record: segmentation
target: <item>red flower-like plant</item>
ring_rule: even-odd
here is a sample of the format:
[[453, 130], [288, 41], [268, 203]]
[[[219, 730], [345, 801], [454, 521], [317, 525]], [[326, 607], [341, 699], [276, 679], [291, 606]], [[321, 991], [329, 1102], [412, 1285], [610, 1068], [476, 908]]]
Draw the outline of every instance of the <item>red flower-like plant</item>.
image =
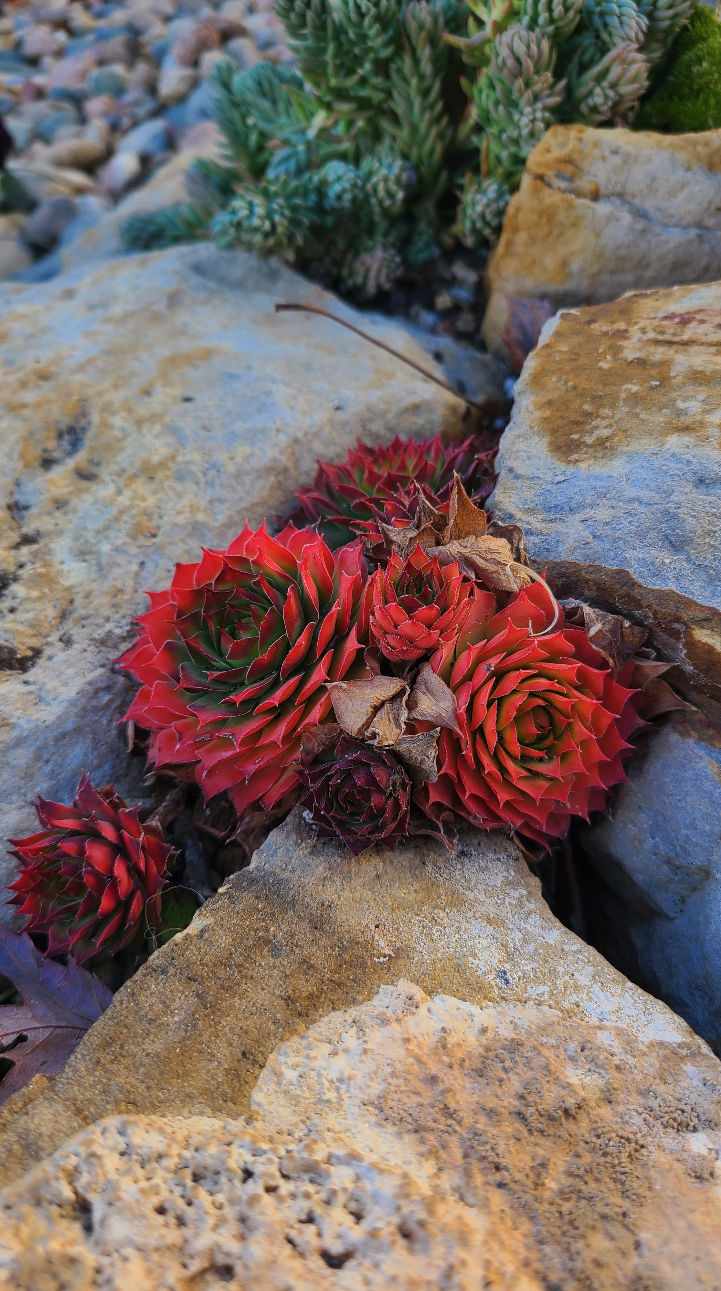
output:
[[520, 833], [543, 844], [548, 836], [562, 837], [573, 815], [588, 819], [589, 812], [605, 808], [610, 787], [624, 780], [623, 760], [633, 752], [627, 739], [643, 723], [636, 710], [640, 693], [624, 686], [634, 666], [630, 660], [615, 681], [607, 661], [593, 648], [583, 630], [561, 626], [554, 631], [554, 611], [545, 588], [537, 583], [515, 595], [508, 607], [495, 614], [494, 597], [480, 593], [458, 638], [438, 649], [430, 664], [455, 694], [461, 737], [444, 728], [439, 741], [439, 777], [420, 791], [420, 801], [430, 816], [440, 819], [449, 808], [479, 827], [510, 825]]
[[302, 804], [309, 810], [321, 837], [340, 838], [355, 856], [375, 843], [383, 843], [390, 851], [408, 833], [412, 787], [410, 780], [404, 769], [388, 750], [372, 748], [355, 739], [344, 737], [337, 743], [331, 761], [318, 763], [299, 772], [309, 791]]
[[475, 592], [474, 583], [460, 574], [456, 563], [441, 567], [436, 559], [428, 555], [418, 545], [405, 561], [394, 551], [384, 569], [377, 569], [365, 590], [369, 603], [369, 631], [385, 657], [393, 662], [413, 662], [434, 651], [443, 643], [455, 640], [468, 615]]
[[436, 505], [447, 501], [454, 474], [458, 473], [467, 490], [478, 502], [490, 495], [495, 479], [493, 466], [496, 450], [489, 436], [477, 435], [458, 445], [443, 446], [440, 435], [422, 441], [394, 439], [390, 445], [373, 447], [358, 441], [355, 451], [350, 449], [345, 462], [338, 464], [319, 462], [314, 486], [294, 491], [301, 507], [290, 517], [295, 524], [316, 524], [332, 548], [351, 542], [356, 535], [359, 522], [372, 520], [380, 514], [385, 502], [408, 490], [413, 482], [423, 486], [434, 496]]
[[[178, 565], [169, 590], [151, 594], [151, 610], [140, 618], [140, 639], [118, 662], [143, 684], [126, 717], [151, 730], [150, 761], [158, 767], [177, 768], [182, 764], [195, 764], [195, 777], [208, 798], [226, 789], [240, 815], [272, 808], [299, 784], [294, 768], [303, 729], [322, 723], [332, 708], [324, 682], [341, 680], [352, 668], [360, 648], [355, 628], [366, 574], [359, 542], [333, 555], [317, 532], [289, 527], [272, 539], [263, 526], [255, 533], [247, 527], [226, 551], [206, 551], [198, 564]], [[365, 675], [362, 663], [350, 675]]]
[[167, 863], [173, 849], [166, 845], [159, 825], [139, 822], [138, 808], [129, 808], [110, 786], [97, 791], [84, 773], [72, 808], [40, 797], [35, 805], [43, 832], [12, 842], [21, 867], [18, 877], [10, 887], [16, 894], [10, 903], [20, 907], [19, 913], [28, 916], [25, 931], [48, 934], [48, 954], [71, 952], [79, 964], [115, 953], [127, 946], [146, 926], [157, 927], [161, 916], [161, 891], [167, 880]]

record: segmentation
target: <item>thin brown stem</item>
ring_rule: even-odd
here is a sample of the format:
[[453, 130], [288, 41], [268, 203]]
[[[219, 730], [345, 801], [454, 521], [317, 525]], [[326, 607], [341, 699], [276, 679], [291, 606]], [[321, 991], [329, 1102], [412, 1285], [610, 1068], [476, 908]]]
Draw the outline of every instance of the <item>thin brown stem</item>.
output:
[[453, 387], [398, 351], [332, 312], [321, 308], [299, 303], [276, 303], [275, 312], [297, 311], [313, 313], [340, 324], [360, 337], [401, 361], [467, 405], [486, 415], [489, 413], [490, 401], [480, 403], [463, 395]]

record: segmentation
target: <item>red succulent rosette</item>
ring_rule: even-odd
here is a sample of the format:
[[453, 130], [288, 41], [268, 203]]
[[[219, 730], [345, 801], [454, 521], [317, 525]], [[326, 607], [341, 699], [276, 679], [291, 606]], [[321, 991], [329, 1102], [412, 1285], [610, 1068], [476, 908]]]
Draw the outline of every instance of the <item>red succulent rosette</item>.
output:
[[420, 546], [416, 547], [405, 561], [394, 551], [385, 568], [379, 568], [369, 581], [366, 592], [369, 603], [369, 625], [371, 637], [388, 660], [397, 663], [409, 663], [417, 660], [456, 638], [468, 615], [474, 592], [474, 583], [460, 574], [456, 563], [441, 568], [436, 558], [425, 553]]
[[15, 841], [13, 854], [20, 862], [20, 873], [11, 888], [16, 894], [11, 901], [27, 919], [25, 931], [48, 934], [48, 954], [71, 952], [79, 963], [119, 952], [147, 926], [157, 927], [161, 916], [161, 891], [167, 880], [167, 864], [173, 849], [166, 845], [159, 825], [139, 822], [138, 807], [130, 809], [110, 785], [98, 792], [84, 773], [72, 808], [40, 797], [35, 805], [43, 832]]
[[444, 728], [439, 742], [439, 777], [419, 790], [419, 800], [430, 817], [439, 819], [450, 809], [479, 827], [509, 826], [541, 844], [566, 833], [571, 815], [587, 819], [590, 812], [605, 808], [610, 787], [625, 780], [623, 761], [633, 752], [628, 739], [643, 723], [637, 712], [639, 693], [624, 686], [634, 667], [630, 660], [615, 680], [607, 660], [592, 647], [584, 630], [560, 626], [555, 630], [555, 613], [546, 588], [536, 583], [513, 596], [507, 607], [496, 613], [493, 595], [482, 592], [457, 639], [443, 645], [431, 659], [431, 666], [456, 696], [460, 736]]
[[309, 810], [321, 837], [334, 837], [342, 840], [353, 854], [357, 855], [376, 843], [382, 843], [391, 851], [408, 832], [412, 790], [411, 781], [399, 761], [387, 749], [371, 747], [350, 737], [342, 737], [336, 745], [331, 760], [313, 765], [300, 771], [301, 780], [310, 789], [302, 804]]
[[[366, 573], [359, 542], [333, 554], [318, 533], [289, 526], [273, 539], [264, 526], [254, 532], [247, 526], [226, 551], [206, 550], [199, 564], [178, 565], [169, 590], [150, 594], [151, 610], [140, 618], [140, 639], [118, 662], [143, 684], [126, 717], [152, 732], [149, 758], [158, 767], [174, 768], [195, 763], [195, 776], [207, 799], [226, 789], [239, 815], [272, 808], [299, 784], [295, 769], [302, 731], [325, 720], [332, 707], [324, 682], [341, 680], [352, 669], [360, 648], [356, 627]], [[364, 675], [362, 662], [350, 675]]]
[[397, 436], [390, 445], [372, 447], [359, 441], [355, 450], [350, 450], [345, 461], [339, 464], [320, 462], [313, 487], [294, 491], [301, 507], [290, 517], [295, 524], [316, 524], [330, 546], [334, 548], [352, 541], [358, 531], [358, 523], [376, 519], [382, 512], [384, 503], [398, 500], [403, 514], [416, 499], [411, 484], [423, 486], [434, 496], [436, 506], [447, 501], [455, 471], [459, 475], [468, 491], [481, 501], [491, 493], [495, 479], [494, 468], [496, 449], [489, 436], [478, 434], [460, 444], [443, 446], [440, 435], [417, 442], [413, 438], [406, 441]]

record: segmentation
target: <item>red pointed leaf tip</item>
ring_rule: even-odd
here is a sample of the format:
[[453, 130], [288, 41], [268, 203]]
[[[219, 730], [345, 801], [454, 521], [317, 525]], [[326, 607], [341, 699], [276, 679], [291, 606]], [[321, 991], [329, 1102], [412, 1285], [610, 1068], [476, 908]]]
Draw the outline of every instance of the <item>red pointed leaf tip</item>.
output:
[[455, 471], [477, 503], [489, 496], [494, 484], [495, 445], [489, 437], [478, 434], [460, 444], [442, 445], [440, 435], [419, 441], [396, 438], [387, 446], [372, 447], [359, 441], [355, 450], [350, 450], [345, 462], [338, 464], [319, 462], [314, 486], [297, 490], [295, 495], [301, 505], [291, 518], [298, 525], [316, 524], [332, 548], [349, 543], [355, 536], [357, 523], [370, 521], [382, 515], [385, 503], [402, 514], [415, 510], [415, 484], [422, 486], [434, 496], [436, 505], [447, 503]]
[[206, 553], [196, 567], [183, 566], [182, 577], [157, 599], [162, 602], [162, 631], [153, 613], [140, 619], [140, 641], [118, 661], [143, 684], [127, 715], [151, 732], [150, 759], [156, 765], [196, 764], [196, 778], [208, 798], [226, 789], [241, 816], [269, 810], [299, 784], [292, 766], [298, 761], [302, 730], [331, 716], [331, 703], [324, 682], [365, 674], [362, 647], [356, 632], [367, 573], [360, 541], [333, 553], [318, 533], [289, 526], [272, 538], [263, 526], [254, 532], [247, 528], [225, 552]]
[[353, 854], [357, 855], [379, 842], [392, 851], [400, 839], [408, 835], [412, 786], [409, 778], [401, 763], [386, 749], [371, 748], [357, 740], [343, 736], [336, 745], [330, 761], [314, 764], [299, 773], [308, 790], [303, 805], [310, 811], [320, 837], [334, 837], [342, 840]]
[[623, 763], [632, 753], [628, 738], [643, 724], [636, 711], [638, 694], [613, 678], [607, 661], [593, 648], [583, 630], [562, 627], [546, 636], [536, 635], [553, 616], [545, 588], [536, 583], [513, 596], [508, 606], [484, 622], [472, 614], [455, 640], [439, 647], [430, 664], [456, 695], [460, 735], [446, 728], [440, 735], [438, 780], [423, 787], [420, 801], [430, 816], [440, 818], [449, 808], [479, 827], [509, 827], [543, 844], [565, 834], [572, 815], [587, 817], [591, 811], [605, 808], [611, 787], [625, 779]]
[[50, 826], [44, 833], [15, 841], [15, 853], [20, 865], [11, 902], [28, 916], [25, 931], [48, 934], [52, 954], [71, 952], [81, 964], [121, 950], [135, 937], [143, 911], [151, 925], [157, 924], [157, 903], [153, 899], [167, 881], [167, 865], [172, 849], [158, 839], [156, 828], [140, 824], [137, 815], [109, 785], [98, 791], [83, 773], [73, 808], [39, 799], [38, 812]]

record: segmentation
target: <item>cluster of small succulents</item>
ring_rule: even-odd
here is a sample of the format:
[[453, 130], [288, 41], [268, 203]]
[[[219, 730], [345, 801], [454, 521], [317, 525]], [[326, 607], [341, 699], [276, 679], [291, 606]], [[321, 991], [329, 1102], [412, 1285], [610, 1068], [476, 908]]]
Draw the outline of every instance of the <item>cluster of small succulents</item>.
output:
[[[391, 850], [410, 834], [430, 832], [452, 848], [458, 819], [483, 829], [501, 828], [542, 849], [567, 832], [571, 819], [604, 808], [647, 717], [679, 704], [658, 677], [665, 667], [637, 654], [646, 634], [619, 618], [574, 602], [564, 609], [528, 562], [521, 528], [491, 523], [480, 505], [492, 481], [492, 453], [482, 434], [448, 448], [437, 438], [372, 447], [359, 443], [342, 464], [320, 463], [314, 486], [296, 491], [301, 510], [276, 535], [247, 527], [226, 550], [204, 549], [199, 562], [178, 565], [169, 589], [150, 593], [150, 609], [138, 619], [138, 640], [117, 662], [140, 685], [126, 718], [143, 737], [152, 773], [170, 778], [176, 798], [191, 781], [205, 798], [207, 821], [221, 803], [215, 833], [237, 838], [283, 818], [299, 800], [322, 836], [341, 838], [355, 855], [380, 842]], [[98, 792], [84, 774], [73, 806], [38, 799], [41, 832], [13, 843], [21, 869], [11, 889], [30, 932], [46, 939], [47, 952], [95, 965], [120, 952], [142, 954], [164, 937], [165, 899], [173, 894], [173, 850], [157, 817], [145, 821], [108, 786]]]
[[466, 0], [277, 0], [277, 10], [297, 62], [295, 69], [261, 64], [243, 73], [222, 62], [216, 69], [218, 123], [226, 139], [227, 164], [202, 162], [197, 174], [199, 201], [192, 207], [133, 217], [126, 230], [128, 245], [141, 246], [211, 233], [222, 244], [276, 255], [314, 269], [349, 293], [367, 297], [390, 288], [406, 267], [417, 270], [457, 236], [469, 247], [494, 242], [529, 153], [552, 123], [577, 121], [593, 125], [627, 116], [647, 89], [650, 71], [688, 19], [697, 0]]

